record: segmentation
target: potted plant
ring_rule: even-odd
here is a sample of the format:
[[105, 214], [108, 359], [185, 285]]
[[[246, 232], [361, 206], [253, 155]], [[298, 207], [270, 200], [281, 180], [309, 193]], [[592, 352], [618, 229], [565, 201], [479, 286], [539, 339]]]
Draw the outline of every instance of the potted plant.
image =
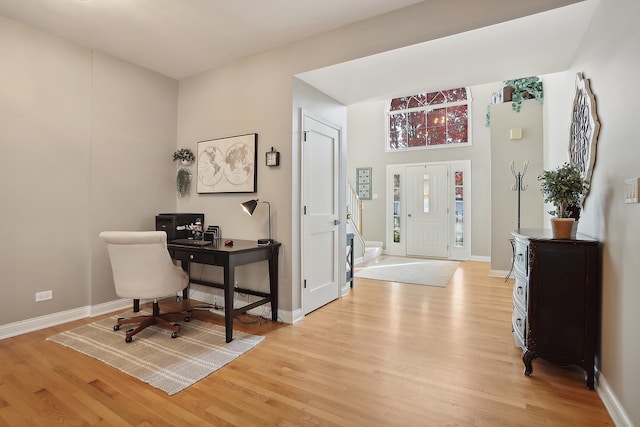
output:
[[543, 102], [543, 89], [542, 82], [539, 77], [535, 76], [504, 81], [507, 86], [513, 89], [511, 93], [512, 109], [517, 112], [520, 112], [523, 99], [535, 99], [541, 103]]
[[173, 155], [173, 161], [177, 161], [178, 160], [184, 165], [189, 165], [195, 160], [195, 156], [191, 149], [185, 148], [181, 148], [183, 149], [176, 150]]
[[579, 212], [583, 197], [589, 189], [589, 183], [581, 175], [579, 169], [574, 165], [565, 164], [553, 170], [544, 171], [538, 178], [541, 183], [541, 190], [544, 195], [544, 202], [553, 204], [555, 209], [548, 212], [555, 217], [551, 221], [554, 238], [562, 238], [569, 239], [572, 235], [572, 230], [576, 220], [576, 213], [579, 218]]
[[[502, 91], [494, 94], [494, 97], [498, 96], [499, 102], [512, 102], [512, 109], [517, 112], [520, 112], [523, 100], [528, 99], [536, 99], [538, 102], [543, 103], [543, 87], [542, 82], [539, 77], [535, 76], [528, 77], [509, 80], [504, 81], [505, 87], [503, 87]], [[485, 126], [490, 128], [490, 105], [488, 104], [485, 119]]]
[[183, 197], [189, 193], [192, 176], [188, 169], [184, 168], [180, 168], [177, 173], [176, 182], [176, 189], [179, 196]]

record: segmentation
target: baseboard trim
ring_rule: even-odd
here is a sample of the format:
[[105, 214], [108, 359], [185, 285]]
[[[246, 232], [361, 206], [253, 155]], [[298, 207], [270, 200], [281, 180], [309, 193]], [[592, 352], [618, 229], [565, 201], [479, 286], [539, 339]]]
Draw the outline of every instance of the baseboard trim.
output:
[[601, 372], [598, 377], [597, 386], [597, 392], [609, 414], [617, 427], [634, 427], [634, 424], [624, 409], [624, 408], [613, 392]]
[[[44, 329], [66, 323], [86, 318], [94, 317], [133, 307], [131, 299], [119, 299], [91, 306], [86, 306], [20, 321], [4, 325], [0, 325], [0, 340]], [[284, 310], [278, 309], [278, 320], [284, 323], [292, 324], [296, 321], [302, 319], [301, 310], [299, 314]], [[199, 301], [210, 304], [214, 303], [213, 294], [192, 288], [190, 291], [190, 298]], [[248, 311], [248, 313], [260, 316], [265, 316], [265, 305]], [[268, 308], [268, 315], [270, 317], [270, 308]], [[148, 302], [144, 299], [141, 303]], [[225, 301], [222, 297], [221, 302]]]
[[89, 317], [93, 317], [129, 307], [131, 307], [131, 299], [120, 299], [118, 300], [92, 306], [86, 306], [24, 320], [4, 325], [0, 325], [0, 340], [47, 328]]
[[[219, 306], [222, 309], [218, 312], [223, 314], [224, 302], [224, 296], [221, 290], [199, 285], [191, 284], [190, 286], [189, 297], [194, 300], [202, 302], [206, 304], [215, 305]], [[263, 305], [247, 311], [247, 313], [263, 317], [269, 317], [270, 319], [271, 313], [270, 306], [266, 305]], [[284, 323], [291, 324], [294, 322], [293, 317], [291, 312], [278, 308], [278, 320]], [[237, 308], [246, 305], [244, 301], [235, 300], [234, 305]]]
[[510, 272], [506, 270], [495, 270], [491, 269], [489, 273], [489, 276], [492, 277], [498, 277], [505, 278]]
[[51, 314], [29, 319], [0, 326], [0, 339], [8, 338], [43, 329], [65, 323], [88, 317], [90, 314], [90, 308], [87, 306], [79, 308]]

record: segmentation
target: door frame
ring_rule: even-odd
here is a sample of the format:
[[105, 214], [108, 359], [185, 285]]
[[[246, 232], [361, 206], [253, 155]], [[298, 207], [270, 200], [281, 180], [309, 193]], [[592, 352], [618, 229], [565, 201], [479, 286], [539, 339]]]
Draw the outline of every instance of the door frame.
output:
[[[406, 244], [407, 180], [406, 182], [407, 168], [415, 166], [445, 164], [449, 166], [449, 176], [447, 182], [447, 191], [450, 196], [447, 200], [449, 223], [449, 236], [448, 240], [449, 246], [448, 259], [467, 260], [471, 258], [471, 205], [472, 195], [471, 191], [472, 185], [471, 160], [427, 162], [386, 165], [386, 186], [385, 245], [385, 253], [392, 255], [407, 256]], [[464, 239], [462, 245], [456, 245], [455, 212], [455, 171], [462, 171], [464, 179], [463, 215], [463, 227]], [[401, 224], [400, 231], [400, 243], [394, 242], [394, 205], [393, 201], [394, 191], [394, 175], [399, 175]]]
[[305, 258], [304, 243], [304, 222], [303, 217], [305, 197], [304, 188], [304, 180], [309, 178], [305, 176], [304, 163], [304, 150], [305, 118], [311, 119], [337, 130], [338, 134], [338, 158], [336, 168], [338, 175], [336, 178], [337, 182], [338, 200], [338, 219], [339, 221], [337, 235], [340, 239], [344, 235], [344, 244], [337, 244], [338, 248], [334, 262], [337, 264], [337, 278], [336, 283], [339, 298], [349, 292], [346, 280], [346, 262], [340, 261], [346, 259], [346, 149], [343, 128], [301, 107], [299, 116], [300, 124], [299, 140], [300, 152], [300, 174], [301, 180], [299, 205], [300, 219], [299, 224], [300, 272], [300, 280], [301, 316], [305, 315], [304, 289], [305, 271], [304, 262]]

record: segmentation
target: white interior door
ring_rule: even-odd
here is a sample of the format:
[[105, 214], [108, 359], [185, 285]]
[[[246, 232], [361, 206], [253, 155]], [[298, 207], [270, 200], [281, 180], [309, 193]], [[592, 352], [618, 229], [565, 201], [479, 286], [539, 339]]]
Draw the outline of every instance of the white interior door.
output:
[[344, 244], [345, 237], [339, 235], [339, 164], [340, 130], [305, 115], [303, 119], [304, 140], [302, 144], [303, 207], [302, 256], [303, 299], [302, 303], [304, 315], [338, 298], [339, 294], [338, 265], [340, 255], [339, 244]]
[[406, 237], [407, 241], [406, 251], [408, 255], [431, 257], [449, 257], [449, 251], [448, 243], [449, 237], [449, 227], [448, 178], [448, 165], [444, 164], [436, 165], [420, 165], [407, 167], [407, 215], [406, 219], [407, 229]]

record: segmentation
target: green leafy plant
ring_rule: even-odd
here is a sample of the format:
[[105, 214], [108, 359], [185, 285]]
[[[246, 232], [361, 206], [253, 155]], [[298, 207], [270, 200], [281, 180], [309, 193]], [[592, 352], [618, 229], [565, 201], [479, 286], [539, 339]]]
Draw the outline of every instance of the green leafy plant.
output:
[[192, 176], [188, 169], [184, 168], [180, 168], [177, 173], [176, 180], [176, 189], [179, 196], [182, 197], [186, 196], [189, 192], [192, 178]]
[[541, 190], [544, 195], [544, 202], [553, 204], [556, 209], [548, 212], [559, 218], [568, 218], [575, 217], [575, 210], [580, 207], [583, 195], [589, 190], [589, 182], [582, 177], [579, 170], [575, 165], [564, 164], [553, 170], [545, 171], [537, 177], [541, 184]]
[[191, 162], [195, 160], [195, 156], [191, 149], [185, 148], [181, 148], [183, 149], [176, 150], [173, 155], [173, 161], [178, 161], [176, 160]]
[[514, 111], [519, 112], [521, 109], [522, 101], [526, 99], [536, 99], [538, 102], [543, 103], [543, 89], [542, 82], [538, 76], [528, 77], [504, 81], [505, 85], [509, 86], [513, 88], [512, 99], [512, 107]]
[[[542, 82], [539, 77], [535, 76], [528, 77], [509, 80], [502, 82], [507, 86], [503, 89], [503, 93], [507, 92], [511, 92], [511, 98], [513, 111], [520, 112], [523, 100], [528, 99], [536, 99], [538, 102], [543, 103], [543, 87]], [[485, 117], [485, 126], [490, 128], [490, 105], [488, 105]], [[505, 99], [509, 99], [505, 93]]]

